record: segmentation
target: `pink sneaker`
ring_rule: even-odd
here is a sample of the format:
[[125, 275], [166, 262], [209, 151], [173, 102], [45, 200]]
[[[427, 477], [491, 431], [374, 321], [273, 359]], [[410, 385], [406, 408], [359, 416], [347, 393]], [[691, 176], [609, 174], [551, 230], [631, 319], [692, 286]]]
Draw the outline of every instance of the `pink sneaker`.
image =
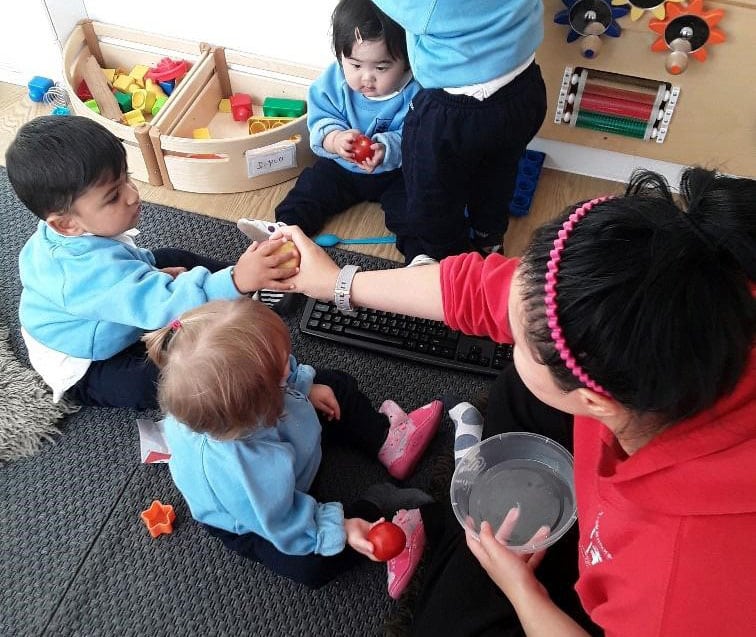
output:
[[443, 404], [440, 400], [436, 400], [412, 412], [408, 416], [393, 400], [385, 400], [378, 411], [388, 417], [390, 425], [387, 437], [378, 454], [378, 458], [386, 467], [390, 475], [400, 480], [404, 480], [411, 474], [437, 430], [443, 414]]
[[402, 553], [387, 562], [388, 582], [388, 594], [393, 599], [398, 599], [406, 589], [421, 560], [425, 544], [425, 534], [423, 522], [419, 509], [406, 510], [400, 509], [395, 515], [392, 521], [403, 529], [407, 538], [406, 547]]

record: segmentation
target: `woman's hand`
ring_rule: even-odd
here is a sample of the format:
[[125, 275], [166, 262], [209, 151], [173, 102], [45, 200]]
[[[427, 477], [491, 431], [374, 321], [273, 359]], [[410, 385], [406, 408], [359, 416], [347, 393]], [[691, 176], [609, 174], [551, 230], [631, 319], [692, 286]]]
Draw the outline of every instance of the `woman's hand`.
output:
[[[542, 595], [546, 592], [535, 576], [534, 572], [545, 554], [545, 549], [531, 554], [517, 554], [510, 550], [505, 543], [510, 536], [519, 516], [519, 509], [513, 508], [508, 513], [495, 535], [489, 522], [482, 522], [478, 540], [468, 528], [466, 532], [467, 545], [490, 577], [515, 606], [519, 600], [534, 594]], [[531, 539], [530, 543], [541, 541], [548, 535], [548, 527], [541, 527]]]
[[291, 278], [286, 280], [287, 284], [293, 285], [292, 290], [318, 299], [329, 300], [333, 299], [336, 281], [340, 269], [322, 248], [318, 246], [298, 227], [292, 225], [283, 227], [273, 235], [272, 239], [281, 236], [279, 232], [290, 238], [295, 244], [300, 255], [300, 261], [299, 272]]
[[310, 391], [309, 398], [316, 410], [324, 414], [329, 421], [335, 419], [340, 421], [340, 406], [331, 387], [321, 384], [313, 384]]
[[359, 518], [345, 518], [344, 523], [347, 536], [347, 543], [356, 551], [374, 561], [379, 561], [373, 554], [373, 544], [366, 539], [368, 533], [373, 526], [385, 521], [385, 517], [373, 522], [369, 522]]

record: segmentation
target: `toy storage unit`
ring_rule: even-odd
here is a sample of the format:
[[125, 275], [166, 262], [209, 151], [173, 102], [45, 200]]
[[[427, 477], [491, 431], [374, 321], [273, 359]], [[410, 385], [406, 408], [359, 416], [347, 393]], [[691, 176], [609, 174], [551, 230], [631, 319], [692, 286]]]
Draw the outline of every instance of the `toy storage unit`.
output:
[[[153, 123], [150, 133], [164, 186], [184, 191], [204, 193], [226, 193], [250, 191], [271, 186], [294, 178], [315, 160], [310, 148], [306, 114], [275, 128], [250, 135], [248, 121], [235, 121], [230, 113], [219, 111], [218, 104], [236, 92], [251, 95], [254, 115], [262, 115], [261, 107], [266, 97], [306, 100], [308, 87], [323, 69], [242, 53], [221, 47], [214, 47], [208, 56], [199, 63], [182, 88], [168, 116]], [[210, 139], [193, 139], [193, 131], [204, 128], [209, 129]]]
[[[149, 128], [170, 117], [173, 105], [201, 62], [210, 54], [210, 47], [201, 43], [166, 37], [88, 20], [76, 24], [63, 49], [64, 81], [69, 95], [72, 113], [92, 118], [110, 130], [122, 141], [127, 152], [129, 170], [134, 178], [155, 185], [162, 185], [162, 176], [149, 135]], [[86, 73], [92, 73], [96, 67], [121, 69], [127, 72], [138, 64], [153, 66], [166, 57], [176, 60], [186, 60], [190, 65], [189, 70], [173, 91], [162, 108], [153, 118], [147, 117], [147, 123], [134, 127], [116, 120], [118, 113], [110, 113], [111, 117], [93, 112], [76, 94], [76, 89]]]

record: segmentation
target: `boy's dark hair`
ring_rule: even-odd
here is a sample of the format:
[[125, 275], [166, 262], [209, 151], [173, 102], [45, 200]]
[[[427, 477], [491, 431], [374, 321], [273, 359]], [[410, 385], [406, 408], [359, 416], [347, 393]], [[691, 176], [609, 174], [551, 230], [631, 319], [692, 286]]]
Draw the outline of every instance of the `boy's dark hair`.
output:
[[6, 152], [6, 163], [9, 180], [19, 199], [39, 218], [44, 219], [52, 212], [62, 212], [68, 210], [76, 199], [90, 188], [107, 179], [118, 179], [127, 169], [126, 151], [118, 139], [104, 127], [91, 119], [81, 116], [42, 116], [32, 120], [22, 126]]
[[405, 30], [386, 15], [369, 0], [340, 0], [332, 13], [333, 49], [340, 64], [343, 58], [351, 56], [356, 37], [355, 30], [359, 31], [360, 37], [364, 40], [384, 40], [388, 52], [394, 60], [408, 62], [408, 57]]
[[[565, 340], [581, 368], [625, 407], [637, 413], [657, 414], [659, 422], [677, 422], [710, 407], [722, 396], [731, 392], [746, 368], [753, 343], [756, 309], [751, 289], [756, 275], [756, 180], [728, 177], [700, 168], [688, 168], [681, 177], [681, 210], [662, 175], [638, 170], [630, 179], [625, 194], [596, 205], [576, 224], [563, 249], [557, 280], [558, 316]], [[567, 391], [583, 386], [566, 367], [555, 349], [545, 315], [544, 288], [549, 253], [564, 220], [576, 208], [572, 205], [561, 218], [538, 229], [522, 260], [523, 297], [529, 344], [535, 358], [547, 365], [560, 388]]]

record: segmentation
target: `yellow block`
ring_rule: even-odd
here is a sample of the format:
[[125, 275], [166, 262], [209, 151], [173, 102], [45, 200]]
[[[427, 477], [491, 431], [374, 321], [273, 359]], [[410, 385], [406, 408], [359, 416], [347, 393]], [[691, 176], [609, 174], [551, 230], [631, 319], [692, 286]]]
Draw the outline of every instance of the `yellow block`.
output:
[[138, 64], [133, 67], [129, 74], [136, 82], [140, 87], [145, 88], [145, 74], [149, 71], [149, 67], [145, 65]]
[[130, 111], [123, 114], [123, 118], [129, 126], [137, 126], [146, 122], [143, 114], [141, 110], [135, 110]]
[[158, 83], [149, 78], [145, 78], [145, 89], [152, 93], [157, 97], [167, 97], [165, 93]]
[[116, 74], [116, 69], [102, 69], [102, 71], [106, 78], [108, 82], [112, 85], [113, 82]]
[[151, 112], [156, 100], [156, 97], [153, 93], [149, 92], [145, 89], [138, 89], [132, 93], [132, 107], [141, 111], [146, 114]]
[[248, 119], [249, 134], [254, 134], [259, 133], [282, 126], [296, 119], [292, 117], [271, 117], [254, 115]]
[[210, 132], [208, 128], [198, 128], [194, 129], [192, 134], [194, 139], [211, 139]]
[[129, 87], [136, 82], [129, 74], [118, 74], [114, 79], [112, 83], [114, 88], [123, 92], [127, 93], [131, 92]]
[[225, 99], [221, 99], [218, 105], [218, 111], [224, 113], [230, 113], [231, 111], [230, 100], [227, 98], [223, 98]]

